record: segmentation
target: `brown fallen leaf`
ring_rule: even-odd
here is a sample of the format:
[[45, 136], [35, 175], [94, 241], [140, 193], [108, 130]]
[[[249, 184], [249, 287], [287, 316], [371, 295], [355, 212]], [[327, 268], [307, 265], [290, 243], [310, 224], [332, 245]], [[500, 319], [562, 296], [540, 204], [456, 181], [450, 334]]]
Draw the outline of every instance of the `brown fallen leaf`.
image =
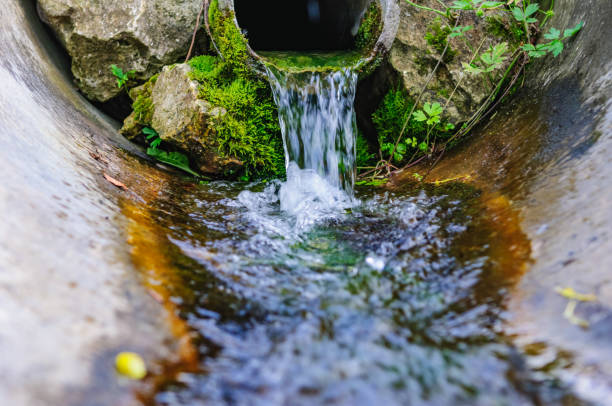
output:
[[163, 296], [159, 293], [151, 289], [148, 289], [148, 292], [151, 297], [158, 302], [158, 303], [163, 304], [164, 300]]
[[124, 190], [126, 190], [128, 189], [126, 185], [119, 181], [113, 178], [107, 174], [105, 173], [103, 173], [104, 178], [109, 182], [115, 186]]

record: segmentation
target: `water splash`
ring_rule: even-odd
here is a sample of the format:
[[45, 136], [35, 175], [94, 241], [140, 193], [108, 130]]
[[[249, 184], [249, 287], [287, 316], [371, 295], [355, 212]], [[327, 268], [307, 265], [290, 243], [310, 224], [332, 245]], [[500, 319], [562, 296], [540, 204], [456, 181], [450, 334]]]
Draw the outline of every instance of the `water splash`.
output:
[[351, 196], [355, 179], [355, 144], [356, 120], [353, 106], [356, 92], [357, 74], [352, 68], [346, 68], [328, 72], [322, 71], [288, 72], [269, 66], [267, 70], [276, 103], [279, 110], [279, 119], [284, 143], [287, 168], [294, 162], [296, 167], [288, 172], [289, 184], [303, 186], [314, 186], [319, 182], [293, 182], [290, 176], [306, 177], [295, 168], [309, 170], [311, 174], [317, 174], [333, 187], [344, 190]]

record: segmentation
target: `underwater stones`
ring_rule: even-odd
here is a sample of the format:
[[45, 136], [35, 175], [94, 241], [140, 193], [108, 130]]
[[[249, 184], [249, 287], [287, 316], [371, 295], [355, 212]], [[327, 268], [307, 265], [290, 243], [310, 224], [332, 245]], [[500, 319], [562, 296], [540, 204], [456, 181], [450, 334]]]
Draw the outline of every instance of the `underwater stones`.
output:
[[169, 144], [174, 148], [187, 154], [195, 168], [204, 174], [217, 175], [240, 167], [241, 163], [235, 159], [220, 157], [215, 128], [215, 121], [225, 115], [226, 111], [222, 108], [213, 106], [208, 102], [199, 98], [199, 83], [190, 78], [191, 67], [185, 63], [178, 65], [165, 67], [157, 79], [151, 93], [152, 110], [151, 125], [158, 133], [163, 142]]
[[115, 64], [126, 72], [134, 71], [134, 80], [146, 80], [160, 70], [162, 66], [176, 62], [186, 55], [202, 0], [115, 0], [93, 1], [71, 0], [38, 0], [38, 9], [41, 19], [51, 27], [71, 57], [72, 63], [72, 71], [79, 89], [91, 100], [105, 102], [118, 95], [122, 91], [117, 86], [116, 81], [110, 70], [110, 65]]
[[[416, 99], [438, 61], [445, 45], [444, 39], [445, 35], [440, 35], [441, 30], [451, 30], [452, 23], [430, 11], [423, 10], [401, 1], [400, 25], [393, 45], [391, 49], [389, 61], [392, 68], [398, 75], [401, 83], [411, 97]], [[450, 44], [443, 60], [424, 93], [421, 102], [436, 102], [445, 105], [447, 99], [458, 85], [446, 113], [449, 120], [454, 123], [464, 122], [476, 111], [493, 90], [497, 80], [490, 80], [484, 75], [475, 76], [465, 72], [462, 63], [472, 60], [473, 52], [462, 38], [448, 38]], [[479, 17], [472, 11], [462, 11], [457, 26], [474, 26], [465, 34], [475, 49], [482, 42], [481, 53], [493, 46], [503, 42], [510, 42], [513, 38], [501, 38], [488, 32], [487, 17], [493, 16], [504, 24], [509, 25], [510, 14], [497, 11], [489, 11], [484, 17]], [[440, 9], [440, 4], [434, 0], [423, 0], [420, 5]], [[510, 62], [508, 58], [503, 66], [494, 72], [494, 78], [499, 79]], [[434, 38], [426, 41], [427, 32], [434, 34]], [[444, 0], [444, 4], [451, 5], [452, 1]]]

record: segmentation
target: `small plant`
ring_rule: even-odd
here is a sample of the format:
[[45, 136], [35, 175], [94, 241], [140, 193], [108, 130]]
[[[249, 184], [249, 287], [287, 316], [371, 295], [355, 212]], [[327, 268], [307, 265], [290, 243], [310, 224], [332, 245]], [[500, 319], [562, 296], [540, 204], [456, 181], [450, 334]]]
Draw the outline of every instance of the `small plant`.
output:
[[135, 74], [135, 70], [131, 70], [129, 71], [124, 73], [122, 69], [117, 66], [113, 64], [112, 66], [111, 64], [111, 71], [112, 73], [116, 78], [118, 88], [120, 89], [126, 86], [129, 80], [134, 78]]
[[191, 169], [189, 163], [187, 156], [179, 152], [171, 152], [165, 151], [159, 148], [162, 143], [162, 141], [159, 135], [153, 128], [145, 127], [142, 131], [145, 136], [148, 143], [147, 154], [161, 162], [177, 168], [196, 177], [200, 177], [200, 175]]
[[538, 58], [544, 56], [549, 52], [553, 54], [555, 58], [563, 51], [564, 47], [563, 41], [573, 36], [581, 30], [585, 23], [581, 22], [574, 27], [565, 30], [562, 37], [559, 29], [551, 28], [548, 33], [544, 34], [544, 38], [550, 40], [550, 42], [538, 44], [534, 46], [533, 44], [524, 44], [521, 49], [528, 53], [530, 57]]
[[454, 27], [449, 35], [450, 38], [459, 38], [464, 36], [466, 32], [470, 31], [473, 27], [474, 26], [470, 25], [468, 26], [458, 26]]
[[413, 118], [417, 121], [421, 122], [425, 122], [429, 126], [434, 125], [440, 123], [441, 119], [441, 114], [443, 113], [443, 109], [440, 104], [436, 102], [432, 104], [428, 102], [423, 105], [423, 110], [418, 110], [413, 113]]
[[454, 10], [465, 10], [469, 11], [471, 10], [476, 11], [478, 16], [483, 16], [485, 10], [495, 9], [504, 6], [504, 2], [493, 1], [475, 0], [457, 0], [448, 8]]
[[470, 64], [463, 62], [462, 65], [465, 71], [475, 75], [492, 72], [502, 67], [507, 58], [508, 45], [505, 41], [492, 47], [480, 56], [480, 60], [482, 63], [482, 67], [477, 66], [474, 62]]

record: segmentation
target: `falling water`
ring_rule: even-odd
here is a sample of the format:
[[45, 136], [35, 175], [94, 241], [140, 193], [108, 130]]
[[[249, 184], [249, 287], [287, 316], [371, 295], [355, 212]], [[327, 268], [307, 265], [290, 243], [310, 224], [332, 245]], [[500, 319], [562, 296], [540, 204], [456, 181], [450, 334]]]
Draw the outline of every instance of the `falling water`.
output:
[[343, 190], [351, 196], [355, 178], [355, 143], [356, 123], [353, 105], [356, 91], [357, 75], [352, 69], [348, 68], [325, 72], [315, 71], [292, 73], [268, 67], [268, 75], [279, 111], [279, 118], [284, 142], [286, 162], [288, 170], [288, 182], [292, 182], [300, 172], [297, 168], [318, 174], [322, 178], [331, 186]]

